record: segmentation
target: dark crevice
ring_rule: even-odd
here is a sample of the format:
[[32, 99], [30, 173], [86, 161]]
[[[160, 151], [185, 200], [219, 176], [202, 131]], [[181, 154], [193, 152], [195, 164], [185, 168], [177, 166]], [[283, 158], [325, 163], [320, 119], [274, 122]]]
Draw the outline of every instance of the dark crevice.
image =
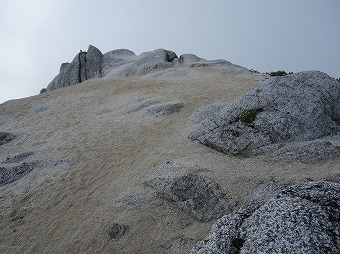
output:
[[242, 246], [243, 247], [245, 240], [240, 238], [236, 238], [232, 240], [232, 243], [231, 243], [234, 248], [235, 249], [231, 252], [234, 254], [239, 254], [241, 250]]
[[[78, 83], [80, 83], [87, 80], [86, 62], [86, 56], [87, 52], [83, 52], [81, 51], [78, 55], [79, 68], [78, 71]], [[84, 60], [85, 58], [85, 66], [82, 65], [81, 56], [84, 55], [85, 55]], [[85, 80], [82, 80], [82, 68], [84, 71]]]
[[78, 55], [78, 60], [79, 64], [78, 71], [78, 83], [82, 82], [81, 81], [81, 56], [82, 52], [81, 51]]

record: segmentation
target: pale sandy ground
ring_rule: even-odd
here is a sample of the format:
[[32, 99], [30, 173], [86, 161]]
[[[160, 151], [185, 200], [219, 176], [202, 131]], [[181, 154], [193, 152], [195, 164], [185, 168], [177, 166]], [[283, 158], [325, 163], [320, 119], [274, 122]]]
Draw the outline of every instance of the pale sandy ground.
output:
[[[173, 205], [154, 194], [153, 190], [143, 184], [163, 163], [178, 161], [197, 165], [201, 173], [216, 181], [227, 194], [243, 204], [251, 199], [255, 188], [262, 183], [274, 180], [293, 182], [308, 179], [320, 179], [339, 168], [339, 160], [329, 160], [315, 165], [295, 164], [275, 164], [266, 162], [260, 158], [244, 159], [226, 156], [189, 140], [187, 136], [190, 127], [190, 116], [200, 107], [217, 102], [229, 102], [256, 86], [266, 77], [261, 74], [254, 74], [242, 69], [197, 68], [189, 75], [160, 79], [136, 78], [92, 81], [32, 97], [0, 104], [0, 130], [14, 133], [19, 137], [7, 145], [0, 147], [0, 162], [13, 155], [32, 150], [35, 154], [26, 161], [40, 160], [42, 165], [21, 179], [13, 183], [0, 187], [0, 253], [185, 253], [207, 234], [213, 221], [205, 223], [197, 222]], [[125, 112], [145, 99], [158, 99], [162, 102], [182, 102], [186, 106], [179, 112], [171, 115], [158, 117], [147, 115], [145, 109], [129, 114]], [[128, 226], [124, 236], [111, 241], [105, 231], [114, 221]]]

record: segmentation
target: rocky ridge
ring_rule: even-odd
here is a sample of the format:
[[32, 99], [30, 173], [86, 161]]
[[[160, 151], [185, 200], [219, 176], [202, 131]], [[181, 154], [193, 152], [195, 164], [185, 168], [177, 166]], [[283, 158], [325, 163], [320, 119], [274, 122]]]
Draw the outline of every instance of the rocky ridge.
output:
[[41, 93], [76, 84], [89, 80], [97, 78], [107, 78], [118, 77], [139, 76], [148, 74], [152, 72], [175, 67], [202, 67], [225, 66], [230, 66], [234, 65], [225, 60], [205, 60], [193, 54], [184, 54], [178, 57], [176, 53], [172, 51], [163, 49], [159, 49], [152, 51], [143, 53], [138, 56], [132, 51], [125, 49], [119, 49], [110, 51], [104, 54], [99, 49], [89, 44], [88, 52], [80, 51], [75, 57], [71, 63], [63, 63], [60, 68], [59, 74], [48, 84], [47, 88], [42, 88]]

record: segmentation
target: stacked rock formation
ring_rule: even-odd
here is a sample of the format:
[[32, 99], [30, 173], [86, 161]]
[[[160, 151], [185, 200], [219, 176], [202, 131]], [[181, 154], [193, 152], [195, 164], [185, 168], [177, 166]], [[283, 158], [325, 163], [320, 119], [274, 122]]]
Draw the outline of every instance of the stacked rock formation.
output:
[[87, 52], [82, 51], [77, 54], [71, 63], [63, 63], [60, 68], [59, 74], [48, 84], [47, 88], [42, 89], [41, 93], [76, 84], [89, 80], [97, 78], [102, 78], [123, 77], [139, 75], [145, 75], [151, 72], [178, 66], [189, 67], [200, 67], [223, 66], [229, 66], [233, 64], [225, 60], [215, 60], [209, 61], [192, 54], [182, 54], [179, 58], [175, 52], [163, 49], [159, 49], [149, 52], [145, 52], [138, 56], [132, 51], [125, 49], [119, 49], [108, 52], [104, 54], [94, 46], [90, 45]]
[[75, 57], [71, 63], [63, 63], [60, 68], [59, 74], [53, 79], [47, 87], [47, 91], [53, 90], [59, 88], [68, 86], [83, 82], [84, 81], [95, 78], [98, 78], [102, 76], [102, 62], [103, 56], [100, 50], [95, 47], [90, 45], [87, 52], [79, 52]]

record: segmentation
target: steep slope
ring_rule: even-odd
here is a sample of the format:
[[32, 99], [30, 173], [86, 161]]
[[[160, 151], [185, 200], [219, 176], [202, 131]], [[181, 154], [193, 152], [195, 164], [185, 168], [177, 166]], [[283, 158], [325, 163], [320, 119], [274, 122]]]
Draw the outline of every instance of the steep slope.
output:
[[327, 160], [314, 165], [296, 164], [273, 164], [258, 158], [240, 158], [227, 156], [189, 140], [188, 135], [192, 128], [189, 119], [196, 110], [211, 103], [229, 103], [258, 85], [267, 77], [261, 74], [252, 73], [243, 68], [225, 67], [179, 69], [179, 73], [171, 69], [163, 70], [160, 78], [154, 73], [139, 77], [103, 79], [94, 79], [86, 82], [21, 100], [10, 101], [0, 105], [0, 131], [14, 137], [0, 146], [0, 167], [10, 169], [24, 165], [34, 165], [30, 170], [13, 181], [0, 185], [0, 253], [186, 253], [208, 233], [215, 219], [202, 222], [192, 217], [183, 204], [178, 205], [167, 199], [148, 184], [156, 179], [181, 179], [191, 173], [206, 179], [201, 181], [214, 187], [222, 198], [235, 200], [236, 208], [254, 200], [266, 200], [289, 184], [311, 179], [319, 180], [338, 171], [339, 159]]

